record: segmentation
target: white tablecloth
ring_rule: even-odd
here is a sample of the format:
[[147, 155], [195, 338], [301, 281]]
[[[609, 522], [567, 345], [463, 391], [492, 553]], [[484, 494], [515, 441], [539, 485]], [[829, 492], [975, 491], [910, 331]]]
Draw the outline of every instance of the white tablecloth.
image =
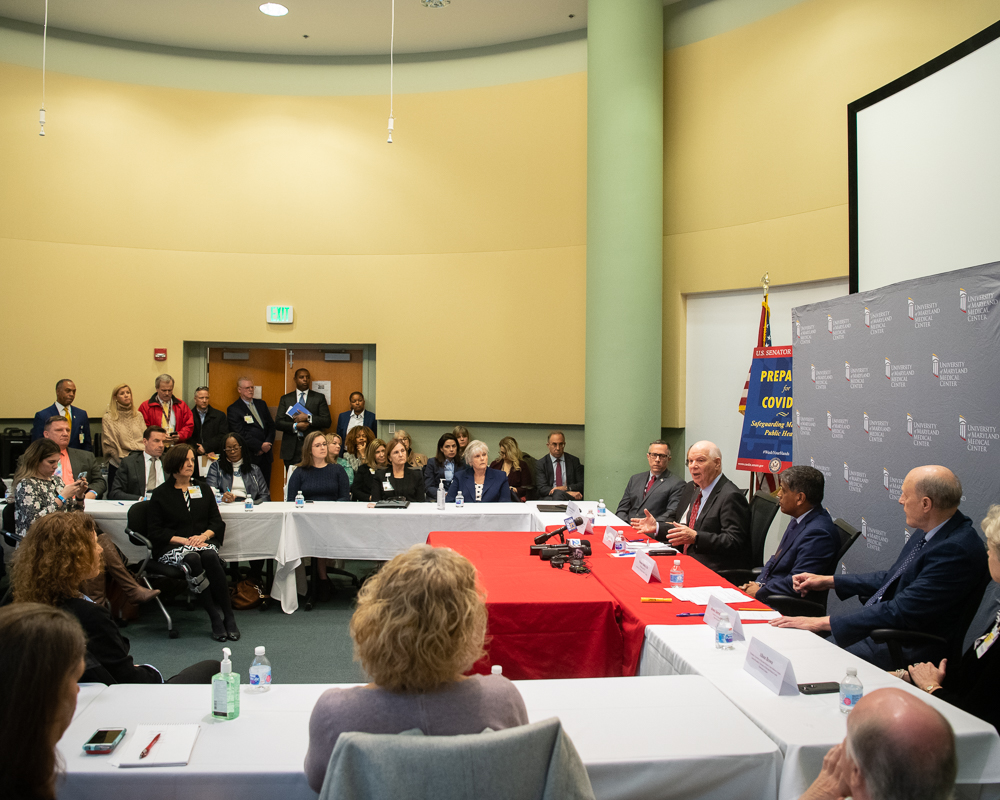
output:
[[[239, 719], [219, 722], [210, 717], [210, 686], [116, 685], [96, 697], [71, 725], [59, 744], [68, 774], [58, 796], [75, 800], [106, 800], [110, 797], [140, 797], [144, 800], [273, 798], [315, 800], [302, 771], [308, 740], [308, 721], [314, 702], [328, 685], [277, 685], [265, 695], [242, 694]], [[558, 715], [586, 765], [597, 797], [603, 800], [641, 800], [674, 797], [686, 800], [727, 800], [734, 797], [774, 800], [782, 760], [778, 747], [751, 723], [705, 679], [695, 676], [517, 682], [532, 722]], [[82, 745], [99, 727], [126, 726], [130, 736], [138, 724], [201, 723], [202, 729], [188, 767], [120, 770], [109, 765], [109, 759], [83, 755]]]
[[[778, 795], [779, 800], [796, 799], [818, 774], [825, 753], [846, 736], [846, 715], [840, 712], [837, 694], [817, 695], [777, 696], [743, 669], [748, 642], [737, 642], [734, 651], [716, 651], [711, 630], [707, 625], [689, 626], [648, 626], [639, 669], [640, 676], [691, 674], [705, 676], [779, 746], [785, 758]], [[959, 761], [958, 783], [962, 785], [962, 797], [1000, 797], [1000, 779], [1000, 739], [994, 727], [889, 675], [885, 672], [810, 632], [757, 625], [746, 627], [747, 638], [756, 637], [791, 660], [797, 683], [841, 681], [848, 666], [855, 666], [866, 692], [888, 686], [906, 689], [935, 707], [947, 718], [955, 731]]]
[[[388, 560], [415, 544], [425, 542], [428, 534], [437, 530], [532, 531], [562, 523], [563, 514], [538, 512], [538, 503], [467, 504], [460, 510], [450, 503], [443, 512], [432, 503], [415, 503], [404, 509], [374, 509], [363, 503], [316, 502], [296, 511], [294, 503], [274, 502], [260, 504], [247, 513], [241, 504], [224, 504], [219, 507], [227, 527], [221, 551], [223, 558], [234, 560], [274, 558], [278, 565], [270, 594], [280, 601], [284, 612], [293, 613], [298, 606], [295, 572], [304, 557], [317, 557], [381, 561]], [[86, 509], [105, 532], [112, 536], [129, 558], [136, 560], [144, 556], [144, 551], [132, 544], [125, 535], [127, 513], [132, 501], [87, 501]], [[596, 503], [581, 503], [583, 510], [596, 511]], [[622, 521], [609, 514], [608, 521], [618, 525]]]

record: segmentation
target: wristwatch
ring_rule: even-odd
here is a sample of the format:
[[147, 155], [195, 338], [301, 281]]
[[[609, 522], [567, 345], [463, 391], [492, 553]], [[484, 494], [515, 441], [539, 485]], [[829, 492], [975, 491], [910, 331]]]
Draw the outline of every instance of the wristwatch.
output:
[[928, 693], [932, 693], [937, 689], [942, 688], [942, 687], [938, 685], [931, 684], [927, 686], [926, 686], [924, 690]]

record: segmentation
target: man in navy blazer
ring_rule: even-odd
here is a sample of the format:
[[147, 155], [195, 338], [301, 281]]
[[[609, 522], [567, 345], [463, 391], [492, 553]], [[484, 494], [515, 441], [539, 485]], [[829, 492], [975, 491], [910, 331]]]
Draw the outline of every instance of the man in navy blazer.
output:
[[89, 418], [86, 412], [73, 406], [76, 392], [75, 383], [69, 379], [62, 379], [56, 383], [56, 403], [36, 413], [34, 417], [31, 440], [35, 441], [43, 437], [46, 422], [53, 416], [66, 417], [67, 411], [71, 416], [71, 427], [69, 448], [91, 451], [92, 447]]
[[656, 440], [647, 447], [648, 470], [632, 476], [629, 480], [616, 512], [617, 516], [624, 520], [639, 522], [644, 517], [653, 521], [657, 526], [651, 534], [655, 533], [661, 523], [666, 524], [669, 519], [673, 519], [685, 482], [670, 473], [669, 466], [671, 455], [669, 444], [662, 440]]
[[346, 442], [347, 435], [350, 428], [362, 425], [372, 430], [378, 436], [377, 421], [375, 414], [365, 410], [365, 398], [361, 392], [357, 391], [351, 394], [349, 400], [352, 410], [343, 412], [338, 417], [337, 432], [341, 437], [341, 442]]
[[[962, 634], [953, 623], [987, 572], [987, 553], [969, 518], [958, 510], [963, 488], [956, 476], [944, 466], [923, 466], [910, 471], [903, 482], [899, 503], [903, 505], [907, 525], [914, 530], [890, 569], [866, 574], [828, 576], [805, 573], [793, 576], [793, 589], [800, 594], [832, 588], [842, 600], [857, 595], [864, 605], [859, 610], [832, 617], [784, 617], [771, 621], [772, 625], [832, 633], [832, 641], [883, 669], [893, 668], [887, 646], [867, 638], [873, 629], [888, 628], [920, 631], [949, 639]], [[925, 644], [902, 647], [906, 664], [928, 661], [936, 663], [945, 655], [946, 646]]]
[[276, 433], [275, 425], [265, 401], [254, 398], [255, 387], [253, 379], [242, 376], [237, 383], [237, 391], [241, 397], [227, 408], [227, 420], [231, 431], [241, 435], [252, 455], [253, 461], [261, 470], [266, 481], [270, 482], [273, 460], [272, 448]]
[[[830, 515], [822, 505], [825, 483], [823, 474], [817, 469], [807, 466], [792, 466], [780, 474], [779, 481], [779, 502], [782, 512], [792, 517], [775, 553], [764, 566], [758, 579], [741, 587], [744, 592], [765, 603], [771, 594], [794, 595], [792, 576], [800, 573], [829, 574], [836, 565], [832, 563], [840, 548], [840, 534]], [[819, 596], [812, 594], [806, 599], [819, 600]]]

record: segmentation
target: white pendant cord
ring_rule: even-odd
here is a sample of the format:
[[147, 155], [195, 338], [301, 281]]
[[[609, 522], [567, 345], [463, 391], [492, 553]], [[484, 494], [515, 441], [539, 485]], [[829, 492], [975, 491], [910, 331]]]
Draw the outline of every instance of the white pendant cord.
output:
[[45, 137], [44, 125], [45, 123], [45, 92], [47, 41], [48, 0], [45, 0], [43, 28], [43, 46], [42, 69], [42, 101], [39, 120], [40, 124], [40, 129], [39, 136]]
[[393, 52], [394, 48], [394, 20], [395, 0], [391, 0], [391, 24], [390, 47], [390, 111], [388, 123], [388, 136], [387, 143], [392, 143], [392, 134], [394, 126], [393, 109], [393, 82], [394, 60]]

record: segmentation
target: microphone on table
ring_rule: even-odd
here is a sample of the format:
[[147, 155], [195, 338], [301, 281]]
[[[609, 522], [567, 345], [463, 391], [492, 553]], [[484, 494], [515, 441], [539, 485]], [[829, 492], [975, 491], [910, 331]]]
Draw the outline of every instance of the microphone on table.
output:
[[[543, 544], [556, 535], [560, 536], [561, 541], [565, 541], [564, 533], [565, 533], [569, 526], [565, 525], [549, 533], [544, 532], [534, 538], [534, 542], [537, 546]], [[581, 517], [577, 517], [573, 519], [574, 526], [580, 526], [584, 525], [584, 519]]]

